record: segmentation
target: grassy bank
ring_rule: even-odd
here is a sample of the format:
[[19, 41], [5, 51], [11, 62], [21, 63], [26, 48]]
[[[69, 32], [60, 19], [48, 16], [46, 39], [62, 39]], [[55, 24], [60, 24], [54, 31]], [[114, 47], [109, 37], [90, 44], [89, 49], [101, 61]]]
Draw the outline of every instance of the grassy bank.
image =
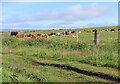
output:
[[[56, 62], [57, 63], [62, 63], [66, 64], [80, 68], [87, 70], [90, 70], [94, 72], [100, 72], [109, 74], [114, 76], [118, 76], [117, 73], [118, 73], [117, 69], [119, 68], [118, 61], [118, 32], [100, 32], [100, 42], [99, 44], [95, 46], [94, 43], [94, 33], [87, 33], [86, 31], [91, 29], [87, 28], [89, 29], [74, 29], [83, 33], [79, 33], [79, 40], [80, 41], [76, 42], [76, 38], [71, 38], [73, 37], [71, 36], [76, 34], [72, 34], [68, 36], [62, 36], [62, 41], [60, 41], [60, 37], [58, 36], [52, 37], [54, 36], [49, 37], [49, 41], [47, 42], [45, 38], [42, 40], [27, 38], [21, 38], [19, 39], [14, 37], [10, 37], [9, 32], [7, 33], [3, 33], [2, 36], [2, 49], [3, 69], [3, 81], [52, 81], [101, 81], [107, 81], [96, 78], [89, 77], [85, 75], [76, 73], [74, 72], [64, 70], [48, 66], [45, 67], [41, 66], [33, 66], [27, 62], [28, 60], [29, 59], [33, 59], [39, 61], [50, 63]], [[36, 31], [24, 32], [24, 34], [34, 33], [38, 33], [43, 32], [41, 33], [52, 32], [61, 32], [66, 30], [53, 30], [49, 31], [45, 30], [43, 31]], [[106, 28], [111, 29], [117, 29], [117, 27], [105, 27], [97, 29], [104, 29]], [[109, 67], [110, 71], [107, 71]], [[18, 78], [18, 72], [20, 76]], [[27, 60], [27, 61], [24, 61], [24, 59]], [[97, 28], [92, 28], [95, 29]], [[52, 74], [55, 73], [54, 75]]]

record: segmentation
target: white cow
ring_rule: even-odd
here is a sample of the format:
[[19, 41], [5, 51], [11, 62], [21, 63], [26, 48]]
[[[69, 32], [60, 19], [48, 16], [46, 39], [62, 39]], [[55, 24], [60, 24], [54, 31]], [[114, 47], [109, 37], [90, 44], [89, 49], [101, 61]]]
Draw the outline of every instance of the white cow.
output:
[[52, 35], [50, 36], [54, 36], [56, 35]]
[[81, 31], [78, 32], [81, 33]]
[[61, 33], [63, 34], [61, 35], [65, 35], [65, 31]]
[[74, 35], [71, 36], [74, 38], [76, 38], [76, 36]]
[[72, 31], [69, 31], [70, 34]]
[[56, 36], [60, 36], [61, 33], [57, 33]]

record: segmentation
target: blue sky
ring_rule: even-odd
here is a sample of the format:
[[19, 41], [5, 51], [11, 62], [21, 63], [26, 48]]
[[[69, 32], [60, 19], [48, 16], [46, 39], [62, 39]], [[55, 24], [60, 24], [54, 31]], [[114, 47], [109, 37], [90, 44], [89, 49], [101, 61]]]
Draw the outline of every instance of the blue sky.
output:
[[66, 29], [73, 28], [82, 28], [98, 26], [114, 26], [118, 25], [118, 2], [3, 2], [2, 5], [2, 28], [5, 29], [53, 29], [68, 28]]

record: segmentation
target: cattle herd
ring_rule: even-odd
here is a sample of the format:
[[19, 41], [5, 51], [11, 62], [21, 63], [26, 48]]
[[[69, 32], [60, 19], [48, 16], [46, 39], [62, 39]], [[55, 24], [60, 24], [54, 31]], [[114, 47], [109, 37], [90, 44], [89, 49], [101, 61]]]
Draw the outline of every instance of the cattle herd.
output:
[[[36, 39], [43, 39], [43, 37], [46, 37], [47, 39], [47, 36], [58, 36], [62, 35], [60, 36], [65, 35], [69, 35], [71, 33], [75, 33], [75, 31], [66, 31], [68, 32], [57, 33], [53, 32], [45, 34], [41, 33], [36, 34], [38, 35], [34, 34], [26, 34], [25, 37], [30, 37]], [[23, 38], [24, 36], [24, 34], [20, 35], [16, 35], [19, 33], [17, 32], [11, 32], [11, 36], [13, 36], [13, 35], [17, 37], [18, 38]]]
[[[25, 34], [20, 35], [16, 35], [19, 33], [17, 32], [11, 32], [11, 36], [14, 36], [18, 38], [23, 38], [25, 36], [26, 37], [30, 37], [36, 39], [43, 39], [44, 37], [47, 38], [47, 36], [59, 36], [66, 35], [70, 35], [70, 33], [75, 33], [75, 31], [66, 31], [68, 32], [57, 33], [53, 32], [45, 34], [41, 33], [35, 34], [29, 34], [23, 35]], [[116, 30], [117, 29], [109, 29], [111, 30], [105, 29], [103, 29], [99, 32], [104, 32], [104, 31], [108, 32], [112, 31], [110, 32], [120, 31], [120, 29]], [[90, 31], [86, 31], [89, 32], [95, 32], [95, 30], [88, 30]], [[71, 36], [74, 38], [77, 36], [73, 35]], [[78, 32], [81, 33], [81, 31]]]
[[[99, 32], [104, 32], [104, 31], [108, 32], [112, 31], [110, 32], [120, 31], [120, 29], [116, 30], [117, 29], [109, 29], [111, 30], [105, 29], [103, 29]], [[95, 32], [95, 30], [88, 30], [90, 31], [86, 31], [89, 32]]]

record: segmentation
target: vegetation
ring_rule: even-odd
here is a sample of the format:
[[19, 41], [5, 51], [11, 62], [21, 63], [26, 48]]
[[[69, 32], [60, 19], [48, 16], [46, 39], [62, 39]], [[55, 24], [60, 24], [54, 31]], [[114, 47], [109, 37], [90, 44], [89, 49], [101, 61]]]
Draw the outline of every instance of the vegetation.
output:
[[[98, 29], [96, 28], [86, 28], [84, 29], [71, 29], [77, 31], [82, 31], [82, 33], [79, 33], [79, 40], [80, 41], [76, 42], [76, 38], [73, 38], [72, 35], [76, 35], [77, 34], [72, 34], [64, 36], [62, 36], [62, 41], [60, 41], [60, 37], [58, 36], [50, 36], [48, 42], [45, 37], [43, 40], [33, 39], [29, 38], [31, 37], [25, 38], [20, 38], [12, 37], [10, 36], [10, 32], [4, 33], [2, 33], [2, 57], [3, 67], [2, 71], [3, 76], [2, 77], [4, 82], [12, 81], [13, 82], [34, 82], [32, 81], [41, 82], [50, 82], [75, 81], [79, 82], [84, 81], [107, 81], [103, 79], [99, 79], [95, 77], [92, 78], [92, 77], [77, 73], [73, 71], [67, 71], [63, 69], [57, 68], [50, 66], [35, 66], [31, 64], [31, 59], [39, 62], [50, 63], [55, 63], [64, 64], [76, 67], [82, 69], [95, 72], [99, 72], [112, 75], [118, 77], [118, 70], [116, 69], [120, 68], [118, 64], [118, 32], [101, 32], [99, 33], [100, 37], [100, 41], [98, 45], [94, 45], [94, 33], [88, 33], [85, 31], [93, 29]], [[33, 33], [37, 34], [38, 33], [60, 32], [67, 31], [71, 31], [69, 30], [43, 30], [39, 31], [22, 31], [24, 32], [19, 34], [26, 34]], [[112, 27], [98, 27], [99, 30], [104, 29], [116, 29], [119, 27], [114, 26]]]

